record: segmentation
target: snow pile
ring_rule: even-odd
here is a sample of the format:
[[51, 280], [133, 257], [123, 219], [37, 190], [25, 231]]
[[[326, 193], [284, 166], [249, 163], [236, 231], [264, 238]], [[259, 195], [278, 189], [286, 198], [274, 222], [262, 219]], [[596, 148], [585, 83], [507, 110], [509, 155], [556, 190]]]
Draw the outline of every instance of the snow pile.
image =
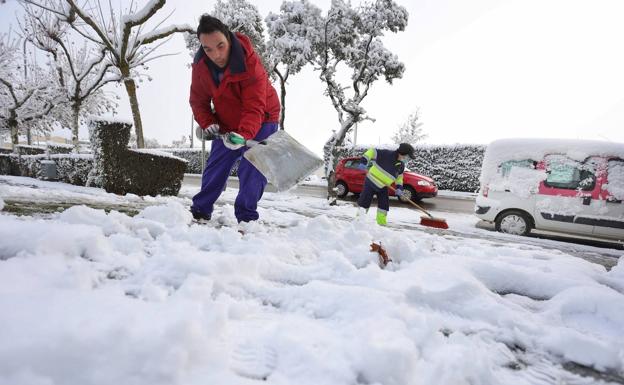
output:
[[[374, 213], [353, 221], [353, 207], [329, 207], [325, 200], [268, 194], [259, 212], [264, 221], [249, 227], [245, 236], [237, 232], [231, 203], [216, 208], [211, 225], [195, 225], [180, 198], [167, 198], [162, 205], [145, 208], [136, 216], [76, 206], [43, 219], [0, 214], [0, 384], [111, 384], [250, 384], [260, 380], [276, 384], [459, 384], [536, 384], [546, 377], [564, 383], [579, 383], [584, 380], [560, 366], [567, 361], [623, 376], [624, 372], [624, 258], [613, 270], [552, 250], [510, 242], [494, 243], [475, 237], [445, 237], [443, 233], [385, 228], [374, 225]], [[394, 261], [384, 271], [378, 267], [376, 254], [369, 252], [370, 240], [382, 240]], [[415, 216], [410, 209], [392, 209], [390, 221]], [[311, 219], [298, 213], [314, 210], [324, 213]], [[235, 194], [227, 190], [224, 199], [233, 201]]]
[[624, 200], [624, 161], [610, 161], [608, 168], [608, 184], [604, 186], [607, 190], [612, 195], [619, 200]]
[[2, 198], [0, 196], [0, 210], [1, 212], [4, 208], [5, 203], [4, 202]]

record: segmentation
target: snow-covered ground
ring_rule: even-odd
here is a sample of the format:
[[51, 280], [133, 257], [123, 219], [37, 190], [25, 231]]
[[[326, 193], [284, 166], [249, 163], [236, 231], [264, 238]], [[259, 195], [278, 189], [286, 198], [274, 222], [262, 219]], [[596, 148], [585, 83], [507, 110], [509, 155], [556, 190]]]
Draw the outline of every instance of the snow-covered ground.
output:
[[[245, 236], [238, 233], [232, 209], [236, 190], [227, 189], [215, 211], [212, 225], [193, 224], [187, 208], [196, 189], [184, 188], [179, 197], [120, 197], [95, 189], [2, 176], [0, 185], [0, 267], [0, 384], [256, 384], [260, 380], [272, 384], [587, 384], [624, 382], [624, 257], [610, 270], [551, 247], [553, 242], [542, 245], [515, 242], [513, 237], [487, 239], [474, 225], [478, 220], [470, 215], [443, 213], [452, 231], [430, 230], [418, 225], [419, 215], [410, 208], [391, 208], [388, 228], [374, 224], [374, 209], [365, 217], [355, 217], [355, 208], [349, 204], [330, 206], [322, 199], [297, 197], [290, 194], [266, 194], [260, 205], [261, 222], [247, 226]], [[383, 270], [368, 247], [372, 241], [383, 243], [393, 261]], [[16, 216], [6, 211], [27, 203], [47, 208], [45, 213]], [[74, 203], [140, 212], [133, 216], [114, 210], [107, 212]]]

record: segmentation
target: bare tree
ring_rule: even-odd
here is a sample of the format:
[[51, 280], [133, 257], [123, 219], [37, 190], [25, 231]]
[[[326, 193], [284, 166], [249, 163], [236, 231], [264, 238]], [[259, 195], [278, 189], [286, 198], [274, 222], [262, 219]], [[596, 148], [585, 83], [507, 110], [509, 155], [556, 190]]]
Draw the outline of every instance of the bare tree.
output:
[[286, 86], [289, 76], [299, 73], [304, 66], [312, 61], [314, 53], [312, 45], [322, 27], [321, 9], [307, 0], [298, 1], [284, 1], [281, 6], [279, 14], [270, 13], [265, 20], [268, 26], [269, 39], [267, 46], [269, 57], [270, 69], [279, 79], [281, 93], [280, 94], [281, 105], [280, 128], [285, 130], [286, 96]]
[[419, 109], [416, 109], [407, 119], [404, 123], [399, 126], [398, 130], [394, 133], [393, 138], [394, 143], [398, 144], [403, 143], [407, 143], [414, 144], [427, 137], [427, 134], [424, 133], [422, 127], [423, 123], [419, 121], [420, 117]]
[[79, 146], [79, 132], [80, 122], [87, 116], [95, 115], [114, 110], [116, 104], [104, 95], [102, 87], [109, 82], [117, 81], [117, 77], [108, 73], [111, 65], [106, 58], [106, 51], [88, 41], [84, 41], [82, 46], [77, 49], [69, 32], [69, 26], [60, 20], [57, 15], [47, 10], [24, 4], [25, 18], [20, 24], [23, 36], [35, 46], [51, 56], [53, 69], [61, 93], [64, 98], [65, 103], [57, 103], [54, 114], [61, 124], [71, 129], [74, 151], [78, 152]]
[[108, 11], [105, 11], [100, 0], [86, 0], [80, 5], [77, 0], [19, 0], [55, 13], [61, 20], [69, 23], [71, 27], [86, 39], [98, 44], [107, 53], [108, 59], [117, 73], [117, 81], [123, 82], [128, 95], [134, 123], [138, 148], [145, 148], [142, 123], [136, 89], [136, 79], [141, 76], [140, 69], [147, 69], [146, 64], [152, 60], [159, 58], [168, 54], [154, 55], [155, 51], [165, 43], [172, 34], [179, 32], [190, 32], [194, 30], [188, 25], [173, 25], [159, 29], [161, 24], [165, 22], [168, 16], [148, 32], [144, 32], [145, 25], [165, 4], [166, 0], [151, 0], [142, 9], [138, 10], [135, 2], [131, 1], [127, 9], [117, 13], [109, 3]]
[[[325, 169], [328, 180], [328, 196], [335, 199], [334, 184], [334, 171], [338, 161], [338, 154], [347, 134], [355, 124], [367, 119], [372, 120], [361, 105], [373, 83], [381, 77], [391, 84], [393, 80], [402, 77], [405, 66], [383, 44], [380, 38], [387, 31], [394, 32], [403, 31], [407, 24], [408, 14], [406, 9], [391, 0], [374, 0], [354, 9], [345, 0], [333, 0], [331, 7], [323, 21], [323, 29], [314, 42], [315, 52], [313, 64], [320, 73], [319, 77], [326, 87], [326, 93], [329, 97], [334, 108], [337, 112], [340, 128], [334, 132], [324, 146]], [[349, 86], [341, 84], [338, 75], [340, 65], [346, 65], [351, 72]]]
[[20, 49], [19, 42], [8, 35], [2, 35], [0, 39], [0, 107], [0, 132], [9, 131], [14, 152], [19, 141], [20, 129], [23, 133], [28, 129], [33, 129], [43, 132], [48, 131], [50, 126], [43, 120], [53, 108], [57, 89], [49, 81], [50, 76], [34, 63], [26, 60], [27, 52]]

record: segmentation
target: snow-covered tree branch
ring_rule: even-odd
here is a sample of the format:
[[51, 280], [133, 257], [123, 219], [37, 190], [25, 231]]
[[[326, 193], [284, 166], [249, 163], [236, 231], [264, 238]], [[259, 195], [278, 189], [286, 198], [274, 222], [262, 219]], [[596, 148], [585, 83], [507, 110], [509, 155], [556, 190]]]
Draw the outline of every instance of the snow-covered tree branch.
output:
[[25, 16], [24, 21], [20, 24], [23, 36], [39, 49], [49, 54], [52, 59], [51, 65], [57, 75], [57, 80], [60, 93], [66, 102], [57, 104], [53, 114], [62, 126], [71, 128], [72, 134], [72, 142], [77, 152], [79, 143], [79, 126], [86, 116], [98, 115], [105, 112], [114, 110], [115, 103], [102, 92], [102, 87], [109, 82], [117, 81], [117, 77], [110, 74], [111, 63], [107, 59], [105, 50], [91, 42], [85, 40], [80, 48], [76, 48], [67, 24], [61, 21], [55, 13], [29, 5], [24, 5]]
[[20, 132], [26, 133], [30, 130], [36, 130], [40, 132], [47, 132], [51, 128], [45, 121], [48, 114], [54, 106], [54, 102], [57, 98], [57, 89], [54, 84], [50, 83], [50, 76], [43, 69], [26, 60], [28, 53], [21, 49], [19, 42], [7, 35], [1, 35], [0, 41], [0, 132], [9, 132], [14, 149], [19, 142]]
[[[311, 62], [319, 72], [319, 77], [326, 87], [326, 93], [338, 115], [340, 126], [332, 135], [324, 146], [326, 173], [329, 181], [328, 194], [333, 197], [333, 178], [335, 167], [338, 161], [337, 154], [351, 128], [357, 123], [366, 119], [371, 119], [361, 105], [374, 82], [382, 78], [391, 84], [393, 80], [402, 77], [405, 66], [385, 47], [380, 39], [386, 31], [394, 32], [403, 31], [407, 24], [408, 14], [405, 8], [390, 0], [374, 0], [355, 8], [343, 0], [333, 0], [331, 7], [322, 21], [323, 25], [321, 33], [315, 36], [313, 43], [315, 54]], [[351, 85], [341, 85], [338, 70], [345, 65], [351, 72]]]
[[97, 44], [106, 52], [107, 59], [115, 73], [116, 81], [123, 82], [128, 96], [133, 117], [138, 148], [144, 148], [144, 140], [142, 123], [136, 89], [136, 79], [142, 76], [141, 70], [146, 68], [146, 63], [164, 55], [157, 56], [153, 54], [160, 45], [152, 46], [155, 42], [163, 42], [169, 37], [178, 32], [193, 32], [193, 28], [188, 25], [174, 25], [167, 27], [159, 28], [161, 23], [148, 32], [143, 32], [146, 23], [154, 17], [165, 4], [167, 0], [151, 0], [139, 10], [136, 10], [136, 2], [131, 2], [126, 9], [118, 14], [113, 8], [111, 4], [106, 4], [106, 11], [100, 0], [89, 0], [79, 3], [74, 0], [19, 0], [24, 3], [28, 3], [47, 10], [57, 15], [59, 19], [67, 23], [84, 38]]
[[320, 8], [306, 0], [284, 1], [281, 6], [279, 14], [270, 13], [266, 19], [269, 36], [267, 47], [269, 55], [270, 70], [277, 76], [280, 83], [281, 95], [281, 107], [280, 128], [284, 129], [286, 106], [286, 84], [290, 75], [295, 75], [306, 65], [311, 62], [314, 52], [312, 46], [314, 41], [319, 40], [317, 36], [322, 27]]

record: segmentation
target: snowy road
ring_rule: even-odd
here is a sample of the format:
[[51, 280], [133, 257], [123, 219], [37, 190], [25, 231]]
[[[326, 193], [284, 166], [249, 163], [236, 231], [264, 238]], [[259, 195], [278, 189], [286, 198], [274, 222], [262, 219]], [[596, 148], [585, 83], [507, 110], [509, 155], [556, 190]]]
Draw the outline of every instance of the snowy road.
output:
[[[435, 210], [460, 213], [473, 213], [474, 209], [475, 199], [474, 194], [440, 191], [439, 196], [435, 198], [424, 199], [421, 203], [426, 210]], [[303, 183], [294, 187], [289, 193], [299, 196], [303, 196], [321, 198], [327, 197], [327, 186], [320, 184], [307, 184]], [[185, 174], [183, 182], [189, 188], [201, 186], [201, 175], [195, 174]], [[401, 202], [396, 199], [391, 199], [389, 204], [393, 207], [409, 207], [409, 205]], [[238, 188], [238, 179], [232, 176], [228, 181], [228, 188]], [[349, 202], [356, 202], [354, 195], [350, 194], [342, 200]], [[270, 192], [275, 192], [275, 190], [270, 184], [265, 191]]]

